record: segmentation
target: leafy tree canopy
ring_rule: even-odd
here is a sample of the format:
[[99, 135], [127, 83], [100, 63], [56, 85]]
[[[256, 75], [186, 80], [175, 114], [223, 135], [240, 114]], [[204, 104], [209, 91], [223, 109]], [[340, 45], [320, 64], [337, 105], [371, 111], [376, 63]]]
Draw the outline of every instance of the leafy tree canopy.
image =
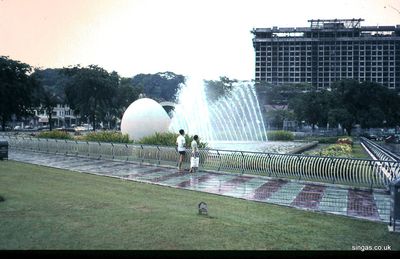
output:
[[104, 69], [95, 65], [91, 65], [87, 67], [76, 66], [71, 68], [64, 68], [62, 71], [72, 79], [67, 84], [65, 90], [67, 100], [71, 107], [73, 109], [82, 116], [86, 116], [90, 118], [93, 125], [93, 130], [96, 130], [96, 117], [100, 118], [105, 115], [113, 103], [113, 97], [116, 93], [119, 81], [119, 75], [115, 72], [109, 73]]
[[172, 72], [161, 72], [154, 74], [139, 74], [133, 77], [131, 82], [133, 87], [140, 89], [148, 97], [156, 100], [157, 101], [175, 101], [176, 94], [180, 86], [185, 80], [184, 76], [176, 74]]
[[353, 127], [358, 123], [362, 128], [385, 127], [391, 127], [398, 126], [400, 119], [400, 97], [397, 92], [374, 82], [359, 82], [355, 80], [342, 80], [334, 83], [329, 90], [325, 89], [308, 91], [297, 95], [296, 97], [290, 99], [289, 104], [289, 108], [294, 110], [296, 117], [299, 121], [304, 121], [312, 125], [324, 125], [328, 122], [332, 124], [341, 124], [350, 136]]
[[294, 110], [295, 115], [298, 121], [303, 121], [309, 124], [314, 128], [315, 125], [325, 125], [328, 121], [328, 114], [330, 107], [331, 93], [324, 90], [320, 91], [313, 90], [306, 92], [300, 93], [296, 96], [290, 99], [289, 104], [289, 108]]
[[294, 120], [295, 118], [293, 111], [285, 109], [283, 110], [272, 110], [268, 111], [266, 115], [267, 115], [269, 125], [272, 127], [277, 128], [282, 128], [283, 124], [285, 120]]
[[57, 68], [55, 69], [37, 69], [33, 74], [45, 91], [49, 93], [57, 99], [57, 103], [61, 104], [66, 102], [65, 89], [66, 85], [71, 79], [67, 75], [63, 73], [63, 69]]
[[[349, 134], [352, 128], [355, 124], [359, 124], [363, 128], [381, 127], [384, 126], [390, 127], [397, 126], [400, 121], [400, 97], [396, 91], [383, 86], [374, 82], [359, 82], [355, 80], [342, 80], [332, 84], [332, 93], [334, 97], [332, 105], [331, 118], [335, 118], [335, 122], [341, 123], [346, 129]], [[340, 109], [341, 114], [332, 115], [336, 113], [337, 109]]]
[[209, 101], [214, 102], [220, 98], [220, 97], [227, 96], [229, 95], [234, 86], [234, 84], [238, 82], [239, 81], [235, 79], [231, 79], [225, 76], [221, 76], [219, 80], [206, 80], [205, 83], [205, 90], [207, 98]]
[[34, 93], [38, 86], [36, 80], [31, 76], [32, 68], [30, 65], [10, 59], [4, 56], [0, 56], [0, 118], [3, 130], [5, 130], [5, 125], [7, 121], [11, 120], [12, 115], [19, 117], [32, 114], [33, 110], [33, 107], [37, 105]]
[[140, 92], [141, 94], [141, 90], [133, 86], [131, 78], [121, 78], [118, 86], [116, 89], [115, 95], [112, 98], [112, 105], [107, 109], [103, 112], [101, 117], [107, 122], [108, 122], [110, 127], [115, 125], [117, 119], [121, 119], [125, 111], [131, 103], [138, 99]]
[[288, 105], [289, 101], [300, 94], [311, 91], [316, 89], [311, 85], [306, 83], [296, 84], [270, 85], [272, 84], [260, 82], [256, 82], [255, 85], [260, 102], [270, 105]]

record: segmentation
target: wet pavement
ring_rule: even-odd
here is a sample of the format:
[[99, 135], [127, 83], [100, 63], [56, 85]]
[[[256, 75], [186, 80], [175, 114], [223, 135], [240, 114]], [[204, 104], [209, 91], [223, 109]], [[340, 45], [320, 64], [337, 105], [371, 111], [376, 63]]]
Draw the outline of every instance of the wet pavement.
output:
[[374, 221], [389, 222], [390, 204], [390, 195], [382, 190], [376, 190], [358, 189], [330, 184], [326, 184], [273, 178], [261, 176], [246, 175], [218, 172], [199, 171], [195, 173], [180, 172], [175, 168], [112, 160], [96, 159], [16, 150], [9, 150], [9, 159], [22, 162], [86, 173], [115, 177], [127, 180], [150, 183], [177, 188], [204, 192], [255, 201], [275, 204], [313, 211], [335, 214]]

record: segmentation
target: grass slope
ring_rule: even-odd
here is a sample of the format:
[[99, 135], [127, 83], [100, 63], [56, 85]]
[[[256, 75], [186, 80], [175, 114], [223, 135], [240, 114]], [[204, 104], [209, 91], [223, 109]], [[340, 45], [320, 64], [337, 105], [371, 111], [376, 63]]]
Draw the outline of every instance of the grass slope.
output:
[[[78, 249], [130, 249], [137, 250], [148, 249], [152, 250], [177, 249], [256, 250], [350, 250], [357, 245], [390, 245], [393, 250], [400, 250], [400, 235], [389, 233], [385, 224], [356, 220], [339, 216], [308, 212], [295, 209], [202, 193], [85, 174], [9, 161], [0, 161], [0, 195], [6, 199], [0, 203], [0, 249]], [[210, 217], [197, 215], [197, 204], [201, 201], [207, 202]]]

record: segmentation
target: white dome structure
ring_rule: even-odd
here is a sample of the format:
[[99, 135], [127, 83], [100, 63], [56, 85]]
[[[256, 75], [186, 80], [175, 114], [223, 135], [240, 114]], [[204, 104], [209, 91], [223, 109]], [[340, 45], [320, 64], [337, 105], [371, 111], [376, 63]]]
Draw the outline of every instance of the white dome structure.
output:
[[160, 104], [153, 100], [149, 98], [141, 98], [131, 103], [124, 113], [122, 118], [121, 125], [121, 132], [124, 134], [128, 134], [131, 140], [138, 140], [146, 136], [150, 136], [157, 132], [167, 132], [170, 124], [170, 119], [168, 115], [164, 109]]

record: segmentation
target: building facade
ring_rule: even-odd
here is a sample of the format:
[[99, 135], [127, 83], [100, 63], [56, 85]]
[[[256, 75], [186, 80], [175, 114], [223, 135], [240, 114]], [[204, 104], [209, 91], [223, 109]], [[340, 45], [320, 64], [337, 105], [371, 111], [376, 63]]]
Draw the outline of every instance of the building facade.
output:
[[[78, 117], [74, 115], [74, 112], [68, 105], [64, 104], [57, 104], [53, 111], [52, 116], [52, 118], [53, 124], [55, 128], [62, 127], [73, 127], [77, 125], [79, 120], [79, 115]], [[33, 112], [35, 112], [35, 116], [33, 117], [37, 118], [37, 123], [34, 123], [35, 126], [45, 126], [49, 125], [48, 117], [49, 117], [45, 110], [40, 109], [38, 109]]]
[[360, 81], [369, 81], [376, 82], [392, 89], [400, 89], [400, 25], [392, 26], [361, 26], [362, 19], [336, 19], [332, 20], [309, 20], [310, 27], [284, 28], [257, 28], [252, 31], [254, 35], [253, 42], [255, 53], [255, 80], [269, 83], [274, 85], [292, 83], [308, 83], [319, 88], [327, 88], [335, 81], [345, 79], [354, 79]]

